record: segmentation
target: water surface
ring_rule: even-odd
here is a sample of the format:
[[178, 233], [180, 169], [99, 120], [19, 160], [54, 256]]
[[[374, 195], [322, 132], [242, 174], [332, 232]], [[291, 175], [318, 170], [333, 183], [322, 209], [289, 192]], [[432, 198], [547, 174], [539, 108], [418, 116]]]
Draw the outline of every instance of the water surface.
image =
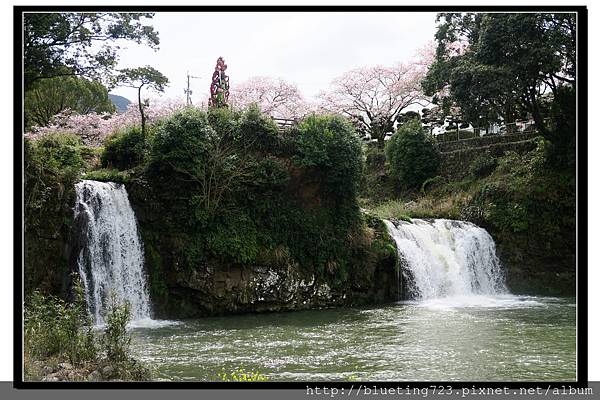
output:
[[161, 379], [180, 381], [214, 381], [223, 368], [230, 371], [239, 367], [258, 370], [272, 381], [336, 381], [341, 380], [406, 381], [571, 381], [576, 379], [576, 340], [574, 299], [502, 296], [472, 296], [435, 299], [419, 303], [409, 302], [371, 308], [334, 309], [281, 313], [255, 314], [187, 320], [178, 324], [152, 328], [137, 328], [133, 330], [135, 351], [140, 358], [156, 367]]

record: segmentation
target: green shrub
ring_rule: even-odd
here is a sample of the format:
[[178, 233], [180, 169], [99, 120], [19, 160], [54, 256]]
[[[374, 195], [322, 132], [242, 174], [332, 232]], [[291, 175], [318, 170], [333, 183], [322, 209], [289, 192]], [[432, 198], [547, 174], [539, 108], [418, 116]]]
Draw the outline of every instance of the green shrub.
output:
[[277, 126], [271, 118], [261, 113], [259, 108], [254, 103], [242, 113], [240, 120], [237, 133], [235, 136], [236, 141], [241, 147], [262, 152], [268, 152], [276, 155], [279, 151], [281, 140]]
[[148, 138], [142, 132], [141, 128], [136, 126], [127, 128], [123, 131], [112, 135], [105, 140], [104, 150], [101, 156], [101, 165], [105, 168], [116, 168], [122, 170], [131, 168], [142, 163], [149, 152], [149, 145]]
[[125, 303], [121, 305], [116, 304], [114, 299], [113, 299], [106, 315], [106, 327], [102, 337], [103, 349], [105, 350], [107, 359], [112, 363], [118, 363], [127, 360], [131, 342], [131, 339], [127, 333], [126, 328], [131, 316], [129, 303]]
[[37, 359], [42, 359], [54, 356], [65, 359], [75, 365], [79, 365], [87, 361], [95, 361], [98, 353], [95, 343], [90, 319], [87, 312], [81, 287], [77, 285], [75, 302], [70, 303], [53, 296], [44, 296], [38, 291], [34, 291], [26, 301], [24, 316], [24, 329], [25, 351], [28, 356]]
[[216, 132], [210, 125], [207, 118], [207, 114], [195, 108], [187, 108], [164, 120], [157, 126], [151, 149], [147, 171], [148, 175], [155, 183], [168, 186], [178, 183], [194, 183], [194, 178], [198, 171], [202, 169], [210, 155], [210, 142], [216, 138]]
[[421, 186], [421, 194], [425, 194], [428, 191], [436, 187], [438, 187], [445, 183], [447, 179], [441, 176], [437, 175], [437, 176], [425, 180]]
[[469, 165], [469, 174], [475, 178], [482, 178], [488, 176], [496, 169], [497, 161], [491, 154], [485, 153], [472, 160], [474, 161]]
[[87, 180], [92, 180], [104, 182], [127, 183], [129, 179], [129, 175], [125, 171], [121, 171], [116, 169], [99, 169], [91, 171], [85, 173], [84, 178]]
[[33, 361], [56, 364], [67, 362], [82, 369], [104, 371], [103, 367], [110, 366], [110, 374], [103, 379], [136, 380], [147, 380], [151, 375], [151, 371], [131, 356], [131, 338], [126, 328], [130, 318], [130, 313], [128, 304], [118, 305], [113, 301], [106, 316], [106, 327], [100, 335], [95, 333], [85, 305], [83, 289], [76, 281], [74, 289], [74, 302], [68, 302], [53, 296], [44, 295], [36, 290], [28, 296], [24, 309], [24, 336], [25, 376], [40, 377], [30, 370]]
[[387, 143], [386, 148], [386, 153], [392, 176], [396, 179], [400, 186], [408, 189], [420, 187], [425, 180], [436, 175], [440, 164], [440, 155], [431, 137], [422, 127], [420, 121], [412, 119], [400, 127]]
[[352, 125], [344, 119], [338, 116], [323, 116], [311, 115], [301, 122], [297, 128], [296, 136], [297, 155], [295, 159], [296, 165], [314, 169], [323, 179], [327, 192], [334, 195], [352, 199], [356, 196], [362, 169], [362, 150], [360, 142]]
[[68, 239], [73, 216], [72, 209], [75, 199], [75, 184], [80, 178], [86, 167], [79, 138], [75, 135], [58, 133], [47, 135], [36, 140], [24, 139], [24, 218], [25, 230], [24, 281], [26, 293], [30, 293], [38, 287], [51, 294], [63, 294], [62, 276], [69, 273], [69, 266], [63, 252], [64, 244]]
[[34, 141], [25, 139], [24, 148], [25, 153], [24, 162], [25, 197], [25, 219], [27, 227], [39, 227], [42, 221], [47, 224], [47, 217], [56, 214], [56, 209], [65, 202], [74, 197], [74, 185], [84, 167], [84, 163], [81, 153], [81, 145], [78, 137], [70, 134], [51, 134]]

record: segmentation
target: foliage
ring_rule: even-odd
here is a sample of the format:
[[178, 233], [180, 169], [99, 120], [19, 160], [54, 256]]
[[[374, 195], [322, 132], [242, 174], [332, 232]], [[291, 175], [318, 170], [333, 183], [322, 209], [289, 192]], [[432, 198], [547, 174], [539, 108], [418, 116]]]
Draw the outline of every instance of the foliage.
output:
[[102, 339], [103, 347], [106, 353], [107, 359], [112, 363], [119, 363], [127, 360], [130, 349], [131, 339], [127, 333], [126, 327], [131, 317], [129, 304], [125, 303], [121, 305], [116, 304], [113, 297], [106, 316], [106, 327]]
[[[98, 335], [93, 328], [85, 304], [83, 289], [78, 279], [74, 279], [74, 302], [67, 302], [57, 297], [45, 295], [38, 291], [32, 292], [26, 300], [24, 311], [24, 350], [26, 359], [46, 363], [59, 363], [67, 361], [76, 367], [101, 371], [104, 379], [134, 380], [147, 380], [150, 376], [150, 370], [131, 356], [130, 342], [131, 338], [125, 327], [130, 319], [130, 311], [127, 304], [119, 305], [113, 302], [106, 316], [106, 328]], [[31, 363], [27, 362], [25, 376], [31, 376]]]
[[440, 155], [431, 137], [422, 127], [420, 121], [414, 119], [399, 127], [386, 146], [386, 153], [392, 175], [399, 182], [400, 186], [407, 188], [417, 188], [421, 186], [425, 180], [436, 175], [440, 162]]
[[260, 151], [272, 153], [277, 153], [279, 149], [281, 142], [277, 126], [269, 117], [261, 112], [258, 106], [251, 104], [241, 115], [235, 138], [236, 142], [243, 147]]
[[426, 179], [421, 186], [421, 194], [425, 194], [426, 192], [439, 186], [446, 182], [446, 180], [443, 176], [436, 175], [436, 176]]
[[143, 87], [159, 92], [164, 92], [165, 89], [169, 81], [167, 77], [151, 66], [144, 66], [146, 67], [128, 68], [122, 69], [117, 77], [115, 78], [118, 85], [134, 88], [138, 90], [138, 107], [141, 119], [141, 127], [142, 135], [145, 135], [146, 131], [146, 121], [145, 108], [148, 106], [147, 101], [143, 102], [141, 95]]
[[117, 40], [131, 41], [139, 44], [144, 43], [155, 49], [159, 46], [159, 38], [152, 26], [144, 24], [145, 20], [153, 18], [154, 13], [84, 13], [62, 12], [42, 13], [28, 12], [23, 14], [24, 26], [24, 47], [23, 51], [25, 86], [27, 91], [35, 81], [60, 76], [82, 76], [98, 80], [110, 75], [117, 63]]
[[478, 178], [482, 178], [492, 173], [495, 169], [497, 165], [497, 160], [492, 155], [487, 153], [483, 153], [472, 162], [469, 166], [469, 172], [473, 177]]
[[[83, 115], [73, 113], [68, 110], [57, 115], [53, 119], [53, 123], [46, 127], [35, 127], [25, 135], [26, 138], [33, 139], [38, 139], [46, 135], [65, 132], [77, 135], [85, 145], [96, 147], [101, 146], [108, 137], [116, 132], [122, 131], [139, 124], [141, 117], [139, 109], [136, 105], [130, 105], [125, 113], [111, 114], [113, 115], [92, 113]], [[177, 102], [160, 102], [144, 107], [144, 114], [147, 122], [152, 125], [182, 109], [184, 105]]]
[[[530, 113], [540, 134], [558, 143], [546, 118], [552, 115], [556, 119], [572, 119], [569, 113], [574, 110], [574, 95], [566, 102], [555, 101], [564, 91], [574, 90], [576, 57], [575, 51], [576, 27], [575, 14], [548, 13], [496, 13], [490, 14], [468, 13], [443, 13], [438, 15], [439, 22], [436, 38], [438, 45], [435, 61], [422, 83], [426, 94], [442, 97], [459, 106], [465, 117], [476, 125], [485, 126], [502, 118], [507, 123]], [[574, 131], [562, 127], [555, 131], [573, 138]], [[556, 112], [557, 106], [563, 112]]]
[[298, 153], [295, 158], [296, 165], [315, 169], [322, 178], [327, 191], [339, 197], [352, 199], [356, 196], [362, 167], [362, 150], [359, 142], [351, 125], [341, 117], [333, 116], [323, 116], [311, 115], [301, 122], [297, 129], [296, 145]]
[[[48, 217], [56, 214], [55, 208], [67, 203], [70, 208], [74, 192], [74, 185], [84, 167], [81, 142], [77, 136], [70, 134], [63, 134], [59, 133], [46, 136], [37, 141], [25, 140], [24, 146], [25, 150], [24, 165], [25, 195], [25, 212], [26, 230], [36, 228], [48, 223]], [[63, 222], [61, 218], [55, 229], [60, 231]]]
[[30, 358], [41, 359], [56, 356], [63, 358], [75, 365], [79, 365], [87, 361], [95, 361], [98, 355], [91, 324], [86, 308], [81, 286], [76, 286], [76, 297], [74, 303], [68, 303], [61, 299], [51, 296], [45, 297], [38, 290], [32, 293], [25, 305], [24, 324], [25, 351]]
[[122, 171], [115, 169], [95, 169], [85, 173], [83, 179], [105, 182], [109, 182], [122, 183], [124, 184], [129, 182], [131, 176], [129, 171]]
[[[154, 229], [168, 232], [169, 243], [151, 243], [152, 248], [169, 247], [188, 269], [212, 260], [251, 265], [259, 260], [278, 263], [302, 263], [303, 267], [322, 273], [336, 268], [340, 271], [349, 266], [353, 249], [348, 239], [362, 228], [355, 196], [361, 170], [361, 149], [352, 127], [340, 117], [310, 117], [290, 133], [282, 136], [272, 121], [253, 106], [241, 112], [213, 108], [207, 113], [191, 108], [176, 113], [158, 125], [144, 173], [161, 213]], [[160, 240], [165, 234], [155, 235], [152, 230], [145, 235], [152, 240]], [[316, 148], [324, 145], [323, 153]]]
[[100, 82], [72, 76], [66, 76], [36, 81], [25, 94], [24, 107], [25, 126], [30, 127], [31, 125], [44, 126], [48, 125], [54, 116], [67, 109], [79, 114], [98, 113], [113, 113], [115, 108], [108, 96], [108, 90]]
[[226, 371], [224, 367], [218, 375], [219, 380], [226, 382], [256, 382], [267, 381], [270, 379], [259, 371], [253, 370], [247, 370], [241, 367], [240, 368], [235, 369], [230, 372]]
[[103, 167], [109, 167], [116, 168], [120, 170], [129, 169], [137, 165], [141, 164], [148, 155], [150, 146], [148, 138], [142, 134], [142, 130], [137, 127], [131, 127], [114, 134], [107, 138], [105, 142], [104, 150], [101, 155], [101, 162]]

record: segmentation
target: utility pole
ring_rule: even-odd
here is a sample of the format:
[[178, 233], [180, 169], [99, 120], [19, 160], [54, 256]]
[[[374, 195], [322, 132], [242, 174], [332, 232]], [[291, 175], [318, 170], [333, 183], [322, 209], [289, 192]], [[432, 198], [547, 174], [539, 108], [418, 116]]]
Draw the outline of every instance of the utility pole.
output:
[[184, 90], [184, 92], [186, 95], [186, 103], [188, 106], [192, 105], [192, 103], [191, 96], [193, 92], [192, 91], [190, 88], [190, 78], [198, 79], [201, 77], [197, 76], [191, 76], [188, 70], [187, 75], [187, 86]]

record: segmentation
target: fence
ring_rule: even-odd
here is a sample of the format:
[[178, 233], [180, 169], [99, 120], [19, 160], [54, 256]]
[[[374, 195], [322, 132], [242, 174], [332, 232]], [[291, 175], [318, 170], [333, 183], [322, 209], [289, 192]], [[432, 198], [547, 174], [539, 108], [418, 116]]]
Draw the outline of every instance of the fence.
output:
[[515, 134], [534, 133], [536, 129], [533, 121], [528, 121], [523, 123], [518, 122], [510, 123], [499, 126], [494, 126], [486, 128], [478, 128], [460, 129], [457, 124], [457, 129], [447, 130], [446, 132], [434, 136], [437, 142], [450, 142], [473, 138], [491, 135], [501, 135], [505, 136]]
[[280, 131], [282, 131], [290, 128], [298, 123], [298, 121], [294, 119], [274, 118], [271, 119], [277, 124]]

